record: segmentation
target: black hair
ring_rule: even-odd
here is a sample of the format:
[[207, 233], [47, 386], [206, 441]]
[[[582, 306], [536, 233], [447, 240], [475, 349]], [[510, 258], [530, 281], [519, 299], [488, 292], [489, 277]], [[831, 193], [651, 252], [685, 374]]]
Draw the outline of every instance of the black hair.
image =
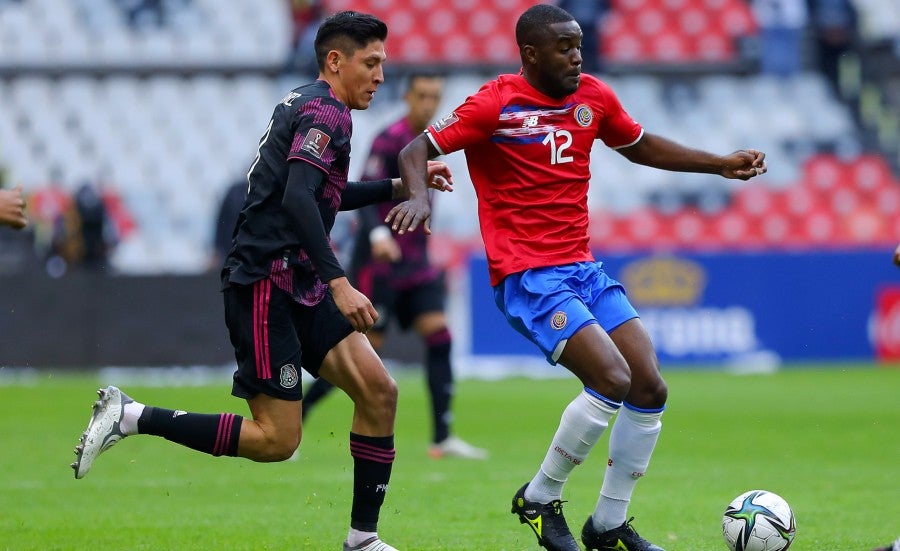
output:
[[387, 36], [387, 27], [385, 23], [373, 15], [352, 11], [340, 11], [326, 18], [318, 29], [315, 39], [314, 45], [317, 63], [320, 70], [324, 69], [326, 56], [329, 51], [336, 49], [350, 57], [357, 50], [364, 47], [374, 40], [385, 41]]
[[422, 70], [418, 70], [408, 74], [405, 79], [405, 90], [410, 91], [415, 80], [420, 78], [425, 79], [430, 79], [445, 78], [444, 74], [438, 71]]
[[538, 4], [529, 8], [520, 15], [515, 28], [516, 40], [520, 49], [526, 45], [536, 45], [541, 42], [548, 31], [548, 27], [553, 24], [574, 21], [574, 17], [563, 9], [555, 5], [547, 4]]

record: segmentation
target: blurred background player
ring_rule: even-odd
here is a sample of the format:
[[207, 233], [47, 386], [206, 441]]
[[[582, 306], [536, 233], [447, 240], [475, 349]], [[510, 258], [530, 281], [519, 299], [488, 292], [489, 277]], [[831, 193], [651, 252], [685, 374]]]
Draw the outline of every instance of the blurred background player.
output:
[[[425, 170], [429, 158], [463, 149], [478, 201], [478, 214], [496, 304], [512, 327], [536, 345], [551, 365], [561, 364], [579, 378], [584, 388], [566, 407], [537, 473], [514, 494], [511, 512], [534, 531], [540, 545], [552, 551], [580, 551], [562, 513], [564, 485], [576, 466], [582, 464], [616, 415], [609, 439], [608, 462], [596, 508], [583, 524], [581, 539], [587, 549], [603, 551], [663, 551], [637, 534], [626, 514], [637, 482], [646, 472], [659, 435], [668, 392], [651, 339], [620, 283], [609, 276], [590, 250], [588, 196], [591, 150], [598, 139], [633, 163], [673, 171], [717, 174], [726, 178], [747, 180], [766, 171], [763, 152], [745, 149], [724, 156], [690, 148], [646, 131], [626, 111], [609, 85], [582, 71], [582, 31], [572, 15], [555, 5], [540, 4], [527, 9], [518, 19], [515, 32], [522, 63], [521, 73], [500, 75], [402, 149], [399, 158], [400, 171], [413, 196], [420, 196], [426, 187]], [[409, 227], [403, 203], [391, 210], [386, 219], [402, 235]]]
[[27, 219], [25, 215], [25, 208], [26, 204], [23, 195], [21, 185], [10, 190], [0, 189], [0, 224], [6, 225], [16, 229], [23, 229], [27, 224]]
[[[394, 318], [402, 330], [414, 329], [424, 342], [426, 351], [424, 364], [432, 412], [432, 443], [428, 451], [431, 458], [458, 457], [472, 459], [486, 459], [488, 451], [473, 446], [451, 433], [451, 404], [454, 388], [451, 354], [452, 339], [444, 310], [446, 294], [444, 272], [429, 261], [427, 236], [420, 231], [394, 235], [384, 223], [385, 216], [396, 203], [369, 206], [358, 210], [359, 225], [351, 260], [351, 279], [358, 289], [371, 299], [379, 315], [379, 319], [367, 335], [376, 351], [381, 349], [389, 323]], [[399, 177], [397, 157], [403, 147], [428, 127], [440, 103], [445, 80], [439, 75], [419, 73], [409, 77], [404, 97], [408, 111], [401, 119], [390, 125], [375, 138], [362, 177], [367, 180]], [[334, 387], [320, 377], [307, 389], [304, 399], [305, 415]]]

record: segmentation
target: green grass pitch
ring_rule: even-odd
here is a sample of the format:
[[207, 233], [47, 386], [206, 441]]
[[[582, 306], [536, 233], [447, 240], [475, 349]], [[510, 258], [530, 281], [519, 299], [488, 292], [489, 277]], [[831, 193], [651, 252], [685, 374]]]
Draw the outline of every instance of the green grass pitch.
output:
[[[348, 451], [350, 400], [336, 393], [307, 420], [299, 461], [259, 465], [242, 459], [208, 457], [154, 437], [130, 437], [102, 456], [86, 479], [75, 480], [69, 467], [77, 437], [86, 423], [99, 381], [96, 375], [75, 375], [46, 371], [27, 384], [0, 384], [0, 549], [21, 550], [235, 550], [338, 550], [347, 528], [352, 467]], [[721, 513], [733, 497], [748, 489], [769, 489], [785, 497], [794, 509], [798, 527], [793, 551], [868, 551], [900, 536], [900, 369], [840, 364], [826, 369], [800, 365], [769, 375], [739, 375], [703, 369], [666, 370], [671, 395], [661, 438], [646, 478], [639, 482], [630, 511], [641, 534], [671, 551], [726, 550], [720, 531]], [[420, 371], [397, 374], [401, 392], [396, 444], [398, 455], [379, 531], [386, 541], [404, 550], [537, 550], [534, 538], [509, 512], [510, 497], [537, 469], [565, 404], [580, 390], [575, 378], [544, 380], [460, 381], [455, 404], [456, 433], [492, 452], [490, 461], [432, 460], [425, 455], [429, 431], [424, 384]], [[245, 403], [229, 396], [230, 380], [217, 385], [172, 388], [125, 386], [127, 393], [147, 403], [195, 411], [247, 413]], [[576, 534], [595, 504], [606, 459], [606, 435], [586, 462], [573, 473], [565, 492], [567, 518]]]

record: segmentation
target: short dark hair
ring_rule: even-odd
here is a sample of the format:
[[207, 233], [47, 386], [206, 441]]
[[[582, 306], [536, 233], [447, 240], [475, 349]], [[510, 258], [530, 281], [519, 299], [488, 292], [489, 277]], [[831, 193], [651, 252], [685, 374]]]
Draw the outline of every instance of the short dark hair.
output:
[[348, 10], [337, 12], [325, 19], [318, 29], [314, 43], [317, 63], [320, 70], [324, 69], [326, 56], [329, 51], [336, 49], [348, 56], [352, 56], [355, 51], [365, 46], [374, 40], [385, 41], [387, 36], [387, 27], [385, 23], [373, 15]]
[[574, 21], [574, 17], [563, 9], [555, 5], [547, 4], [538, 4], [529, 8], [520, 15], [515, 28], [516, 40], [520, 49], [528, 44], [535, 45], [542, 41], [548, 30], [549, 25], [566, 22]]
[[406, 75], [405, 84], [405, 90], [407, 91], [411, 90], [414, 82], [418, 79], [442, 79], [446, 78], [445, 75], [437, 71], [421, 70], [417, 70]]

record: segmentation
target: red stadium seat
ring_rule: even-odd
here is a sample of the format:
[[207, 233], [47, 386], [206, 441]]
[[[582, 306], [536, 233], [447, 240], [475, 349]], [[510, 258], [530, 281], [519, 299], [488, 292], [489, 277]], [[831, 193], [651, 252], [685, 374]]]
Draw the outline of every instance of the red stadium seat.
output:
[[683, 62], [691, 60], [693, 58], [691, 46], [686, 37], [674, 30], [667, 30], [658, 33], [649, 38], [650, 42], [650, 51], [654, 60], [669, 62]]
[[812, 211], [805, 217], [800, 220], [803, 235], [809, 244], [814, 245], [835, 244], [838, 232], [837, 224], [837, 220], [833, 214], [824, 208], [817, 208]]
[[726, 61], [733, 58], [736, 54], [736, 50], [733, 38], [729, 36], [717, 29], [710, 27], [702, 34], [693, 38], [692, 48], [695, 58], [703, 61], [716, 62]]
[[894, 185], [881, 188], [875, 194], [874, 202], [876, 209], [884, 215], [891, 217], [897, 217], [900, 213], [900, 186]]
[[713, 215], [712, 224], [715, 234], [721, 241], [723, 245], [753, 248], [758, 248], [763, 242], [760, 226], [753, 221], [744, 213], [734, 210], [729, 210]]
[[674, 14], [677, 19], [679, 31], [685, 36], [694, 37], [703, 35], [708, 32], [710, 25], [710, 17], [709, 12], [699, 5], [691, 4], [684, 9]]
[[811, 158], [805, 163], [804, 169], [803, 180], [805, 185], [818, 192], [828, 191], [838, 186], [840, 182], [846, 180], [848, 177], [843, 163], [832, 155], [819, 155]]
[[773, 193], [769, 188], [764, 185], [754, 184], [748, 184], [737, 192], [735, 196], [735, 206], [740, 212], [752, 217], [760, 218], [773, 209]]

